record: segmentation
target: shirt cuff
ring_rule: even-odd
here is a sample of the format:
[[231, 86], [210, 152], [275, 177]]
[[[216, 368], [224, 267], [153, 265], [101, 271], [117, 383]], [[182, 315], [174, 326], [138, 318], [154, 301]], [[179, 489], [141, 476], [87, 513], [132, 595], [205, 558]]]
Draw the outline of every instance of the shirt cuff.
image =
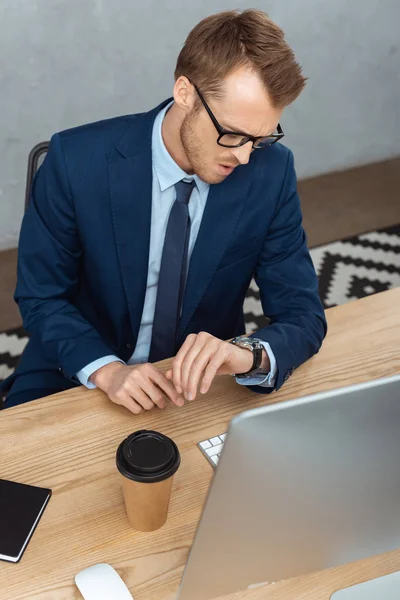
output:
[[80, 383], [89, 389], [95, 389], [96, 387], [93, 383], [89, 381], [90, 376], [96, 371], [101, 368], [113, 362], [120, 362], [126, 364], [116, 356], [112, 355], [107, 355], [92, 362], [79, 371], [76, 375]]
[[274, 387], [277, 373], [277, 364], [275, 356], [271, 348], [269, 343], [262, 340], [257, 340], [262, 343], [267, 354], [270, 362], [270, 372], [267, 374], [261, 372], [253, 376], [244, 378], [245, 377], [236, 378], [236, 382], [241, 385], [249, 386], [256, 385], [264, 387]]

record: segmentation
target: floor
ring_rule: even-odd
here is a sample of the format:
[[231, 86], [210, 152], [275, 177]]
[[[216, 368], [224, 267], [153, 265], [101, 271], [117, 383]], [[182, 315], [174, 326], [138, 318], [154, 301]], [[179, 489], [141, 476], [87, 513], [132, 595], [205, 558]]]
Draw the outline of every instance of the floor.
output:
[[9, 250], [0, 252], [0, 331], [4, 331], [21, 325], [21, 318], [17, 307], [13, 300], [13, 295], [16, 282], [16, 269], [17, 253], [16, 249]]
[[395, 225], [400, 223], [400, 157], [394, 159], [348, 170], [312, 178], [299, 182], [299, 190], [304, 218], [304, 224], [310, 248], [362, 233]]
[[[307, 233], [310, 248], [369, 231], [379, 229], [400, 223], [400, 158], [390, 160], [344, 171], [320, 176], [301, 181], [298, 186], [301, 199], [304, 219], [304, 226]], [[17, 250], [14, 249], [0, 252], [0, 332], [21, 326], [21, 318], [12, 298], [15, 287]]]

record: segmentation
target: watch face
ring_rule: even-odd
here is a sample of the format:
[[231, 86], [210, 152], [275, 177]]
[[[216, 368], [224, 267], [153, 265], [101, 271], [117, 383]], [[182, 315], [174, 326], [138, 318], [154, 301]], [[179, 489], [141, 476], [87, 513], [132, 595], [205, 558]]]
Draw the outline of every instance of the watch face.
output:
[[238, 336], [240, 337], [235, 338], [235, 344], [241, 346], [245, 346], [251, 348], [252, 346], [252, 345], [251, 341], [247, 338], [243, 336]]
[[251, 338], [241, 336], [235, 339], [240, 345], [245, 345], [252, 348], [263, 348], [263, 346], [259, 339]]

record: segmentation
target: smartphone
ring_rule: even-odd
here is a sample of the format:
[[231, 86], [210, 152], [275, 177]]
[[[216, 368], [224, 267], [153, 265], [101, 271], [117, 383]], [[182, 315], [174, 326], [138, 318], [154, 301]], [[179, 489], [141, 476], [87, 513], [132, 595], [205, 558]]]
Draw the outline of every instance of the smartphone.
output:
[[51, 490], [0, 479], [0, 560], [16, 563], [19, 562], [38, 524], [51, 496]]

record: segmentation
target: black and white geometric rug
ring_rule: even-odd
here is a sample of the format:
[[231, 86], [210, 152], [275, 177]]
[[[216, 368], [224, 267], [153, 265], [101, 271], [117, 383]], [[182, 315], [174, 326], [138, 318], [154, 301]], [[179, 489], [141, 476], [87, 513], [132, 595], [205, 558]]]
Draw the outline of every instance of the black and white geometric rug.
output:
[[[355, 300], [376, 293], [400, 286], [400, 225], [382, 230], [368, 233], [312, 249], [310, 253], [319, 278], [320, 296], [325, 308]], [[12, 373], [28, 340], [23, 328], [0, 333], [0, 382]], [[253, 279], [244, 304], [246, 328], [248, 333], [263, 327], [268, 322], [263, 315], [258, 288]]]
[[[347, 239], [311, 249], [310, 253], [319, 279], [319, 287], [320, 295], [324, 308], [328, 308], [400, 286], [400, 225], [352, 237]], [[248, 334], [266, 325], [266, 320], [262, 313], [258, 288], [253, 280], [250, 286], [244, 305], [246, 327]]]
[[28, 341], [27, 335], [23, 328], [15, 329], [0, 333], [0, 382], [12, 374], [26, 345]]

